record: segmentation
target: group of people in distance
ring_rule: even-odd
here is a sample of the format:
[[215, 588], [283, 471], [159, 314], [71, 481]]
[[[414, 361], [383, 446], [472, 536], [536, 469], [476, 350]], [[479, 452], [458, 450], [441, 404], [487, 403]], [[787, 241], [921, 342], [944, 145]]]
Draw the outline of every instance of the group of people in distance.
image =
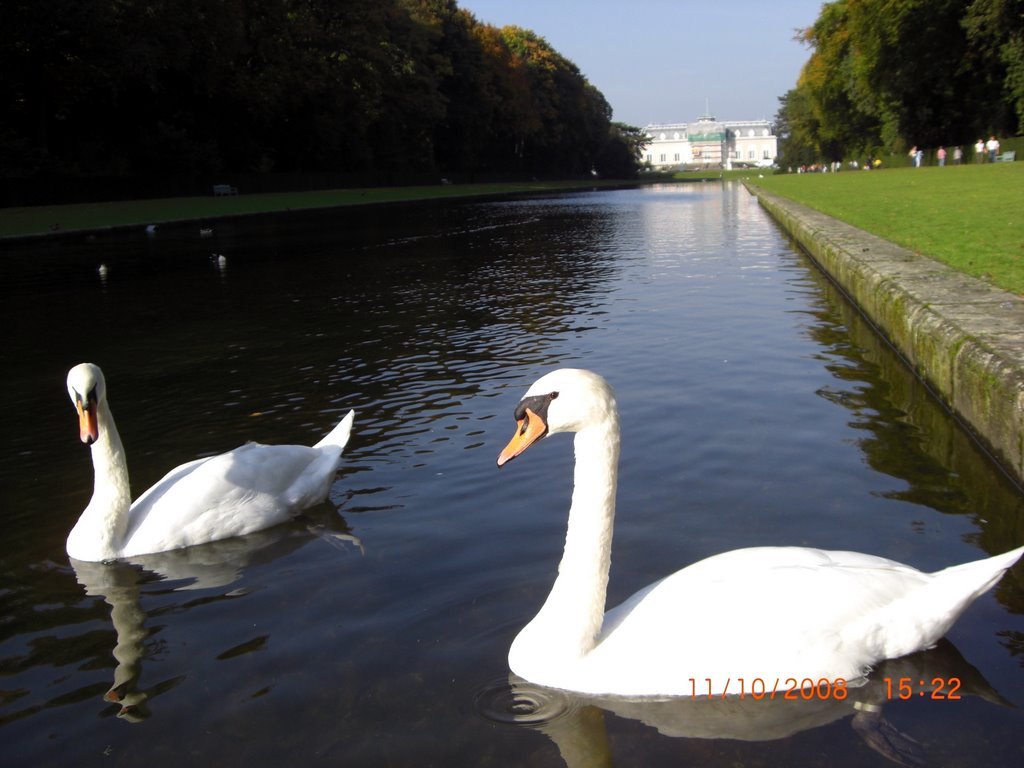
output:
[[[991, 163], [995, 162], [999, 153], [1000, 144], [995, 135], [991, 135], [987, 142], [980, 137], [974, 146], [974, 153], [975, 162], [980, 163], [987, 161]], [[915, 167], [921, 167], [925, 152], [915, 145], [911, 149], [908, 154]], [[940, 167], [946, 165], [947, 152], [944, 146], [940, 146], [936, 153], [937, 163]], [[963, 161], [963, 150], [957, 145], [953, 150], [953, 165], [960, 165]]]
[[979, 138], [975, 145], [976, 162], [984, 162], [986, 151], [988, 156], [988, 162], [995, 162], [1001, 145], [995, 135], [991, 135], [988, 141], [986, 142]]

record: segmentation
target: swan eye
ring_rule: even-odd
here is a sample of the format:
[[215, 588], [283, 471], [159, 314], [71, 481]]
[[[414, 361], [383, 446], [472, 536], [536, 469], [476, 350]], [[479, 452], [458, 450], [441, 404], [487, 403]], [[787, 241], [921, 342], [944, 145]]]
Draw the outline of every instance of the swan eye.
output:
[[74, 391], [76, 402], [84, 412], [95, 406], [97, 400], [95, 392], [95, 388], [93, 388], [84, 397], [76, 390]]

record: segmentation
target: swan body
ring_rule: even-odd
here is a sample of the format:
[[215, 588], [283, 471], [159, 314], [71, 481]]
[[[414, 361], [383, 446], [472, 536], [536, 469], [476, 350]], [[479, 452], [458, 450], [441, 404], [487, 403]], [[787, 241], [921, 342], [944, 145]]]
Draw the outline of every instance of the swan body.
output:
[[514, 640], [509, 653], [510, 670], [532, 683], [588, 694], [639, 697], [739, 693], [742, 677], [748, 692], [754, 679], [781, 690], [843, 679], [855, 686], [876, 663], [933, 646], [975, 598], [986, 592], [1024, 553], [1024, 548], [928, 574], [898, 562], [866, 554], [797, 547], [760, 547], [728, 551], [695, 563], [643, 589], [606, 614], [605, 605], [613, 527], [620, 432], [614, 394], [603, 378], [589, 371], [562, 368], [536, 381], [516, 408], [517, 432], [498, 459], [500, 467], [542, 438], [560, 432], [576, 432], [574, 485], [565, 546], [556, 580], [542, 609]]
[[327, 498], [342, 451], [349, 437], [355, 413], [350, 411], [330, 433], [314, 446], [246, 444], [226, 453], [189, 462], [174, 468], [132, 504], [125, 453], [107, 400], [105, 379], [98, 365], [83, 362], [70, 370], [67, 382], [69, 396], [79, 412], [81, 440], [90, 445], [95, 475], [93, 497], [67, 538], [67, 553], [76, 560], [94, 562], [162, 552], [254, 532], [276, 525]]

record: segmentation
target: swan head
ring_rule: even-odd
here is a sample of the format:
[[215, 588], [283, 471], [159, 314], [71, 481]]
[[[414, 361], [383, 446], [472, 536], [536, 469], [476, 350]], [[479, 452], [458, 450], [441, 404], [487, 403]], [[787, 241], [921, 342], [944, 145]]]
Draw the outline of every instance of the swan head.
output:
[[75, 366], [68, 372], [67, 387], [70, 398], [75, 407], [79, 417], [80, 435], [82, 442], [90, 445], [97, 440], [99, 435], [98, 418], [99, 403], [106, 399], [105, 378], [100, 368], [92, 363], [82, 363]]
[[533, 444], [544, 437], [562, 432], [580, 432], [587, 428], [617, 421], [617, 411], [613, 389], [604, 378], [588, 370], [567, 368], [553, 371], [540, 378], [532, 385], [516, 407], [514, 415], [517, 423], [517, 429], [512, 439], [499, 456], [497, 462], [500, 467], [522, 453]]

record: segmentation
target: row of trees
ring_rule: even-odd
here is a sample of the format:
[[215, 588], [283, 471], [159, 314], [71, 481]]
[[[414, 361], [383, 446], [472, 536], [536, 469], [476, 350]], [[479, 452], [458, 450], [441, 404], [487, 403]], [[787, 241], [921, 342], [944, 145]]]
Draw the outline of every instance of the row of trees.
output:
[[776, 121], [783, 164], [791, 166], [906, 151], [908, 146], [973, 145], [979, 136], [1024, 134], [1024, 3], [1020, 0], [838, 0], [824, 4], [816, 22], [798, 36], [813, 49], [795, 87], [782, 97]]
[[0, 14], [0, 176], [199, 174], [328, 172], [400, 179], [426, 173], [442, 176], [515, 174], [573, 176], [596, 170], [610, 176], [629, 175], [637, 169], [639, 130], [611, 123], [611, 107], [575, 66], [530, 30], [484, 24], [449, 0], [4, 0]]

